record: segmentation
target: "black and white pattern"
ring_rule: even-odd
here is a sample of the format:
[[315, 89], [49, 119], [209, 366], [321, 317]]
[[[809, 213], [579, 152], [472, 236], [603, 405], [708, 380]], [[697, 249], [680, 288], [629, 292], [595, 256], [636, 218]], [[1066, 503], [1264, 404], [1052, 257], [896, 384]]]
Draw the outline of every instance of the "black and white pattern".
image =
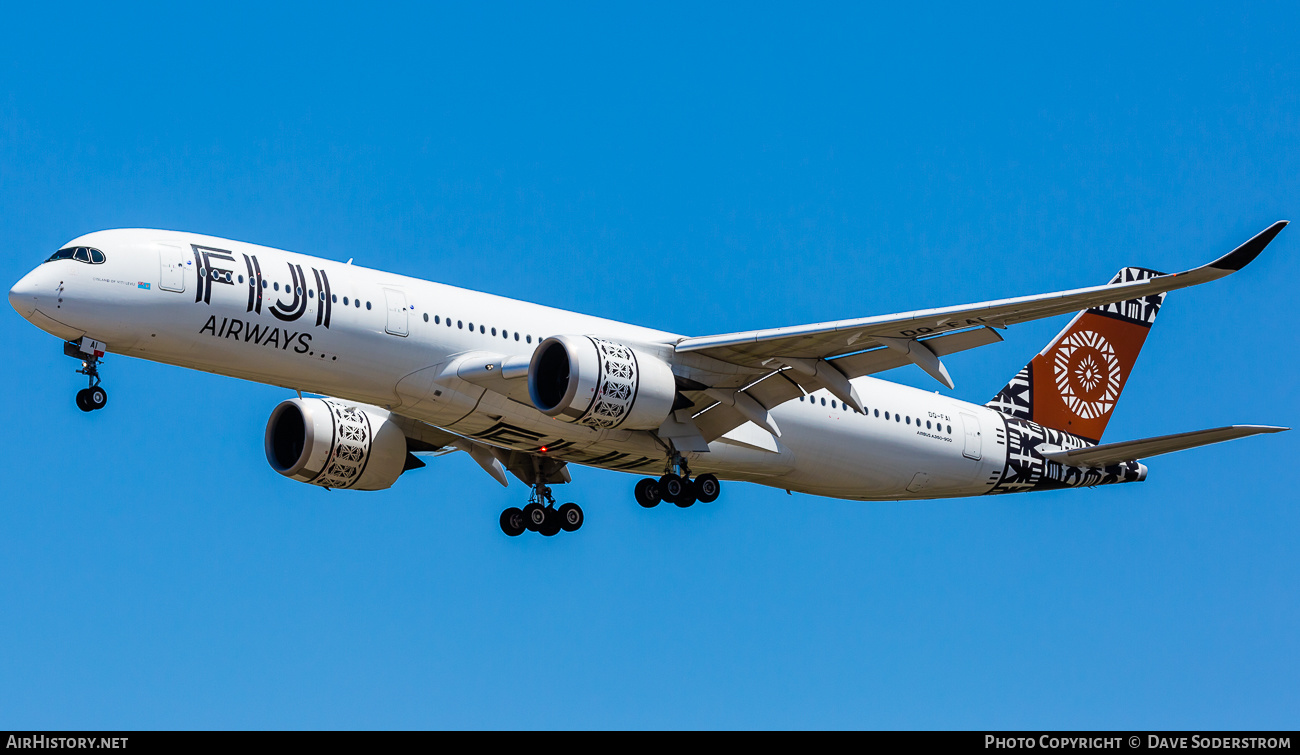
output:
[[[1094, 307], [1087, 311], [1150, 327], [1155, 320], [1166, 294], [1163, 292], [1145, 297]], [[1137, 282], [1164, 275], [1156, 271], [1143, 268], [1129, 267], [1120, 270], [1110, 282], [1110, 285]]]
[[1027, 421], [1031, 420], [1032, 402], [1032, 377], [1030, 366], [1026, 365], [1012, 379], [986, 406], [995, 410], [1006, 416], [1022, 419]]
[[1141, 465], [1136, 462], [1127, 462], [1099, 469], [1067, 466], [1044, 458], [1038, 448], [1045, 444], [1054, 450], [1069, 450], [1094, 445], [1075, 435], [1045, 427], [1029, 421], [1015, 418], [1005, 418], [1007, 445], [1007, 457], [1001, 477], [987, 493], [996, 494], [1092, 486], [1137, 481], [1141, 479]]
[[355, 484], [364, 472], [370, 453], [373, 433], [368, 415], [357, 408], [327, 399], [325, 403], [330, 411], [334, 429], [330, 452], [322, 472], [311, 483], [322, 487], [345, 489]]
[[588, 412], [578, 420], [578, 424], [600, 429], [614, 428], [621, 424], [631, 410], [637, 394], [638, 373], [636, 357], [632, 349], [618, 343], [592, 337], [591, 341], [595, 344], [600, 360], [600, 376], [594, 400]]

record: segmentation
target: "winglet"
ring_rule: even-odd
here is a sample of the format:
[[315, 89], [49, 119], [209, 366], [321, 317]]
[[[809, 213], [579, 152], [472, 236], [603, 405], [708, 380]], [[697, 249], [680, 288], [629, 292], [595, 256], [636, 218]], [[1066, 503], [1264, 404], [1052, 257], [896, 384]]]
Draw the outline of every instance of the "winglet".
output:
[[1208, 265], [1213, 268], [1233, 272], [1238, 271], [1254, 260], [1273, 239], [1287, 226], [1289, 221], [1282, 220], [1274, 223], [1231, 252]]

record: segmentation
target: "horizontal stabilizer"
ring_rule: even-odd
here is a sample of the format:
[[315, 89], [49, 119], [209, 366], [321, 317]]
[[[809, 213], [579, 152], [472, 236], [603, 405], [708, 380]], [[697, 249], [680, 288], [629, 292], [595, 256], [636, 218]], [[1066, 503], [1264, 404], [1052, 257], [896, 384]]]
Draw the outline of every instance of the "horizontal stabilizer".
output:
[[1045, 458], [1068, 466], [1098, 468], [1216, 443], [1247, 437], [1252, 435], [1285, 431], [1290, 428], [1250, 425], [1230, 426], [1095, 446], [1091, 447], [1042, 453]]

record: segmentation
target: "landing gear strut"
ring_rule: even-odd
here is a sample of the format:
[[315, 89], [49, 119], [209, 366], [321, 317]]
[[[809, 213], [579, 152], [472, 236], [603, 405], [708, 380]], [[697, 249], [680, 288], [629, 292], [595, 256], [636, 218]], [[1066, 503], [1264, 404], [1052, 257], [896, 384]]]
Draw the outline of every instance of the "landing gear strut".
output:
[[84, 413], [104, 408], [107, 402], [107, 391], [101, 387], [98, 369], [102, 352], [97, 351], [83, 352], [80, 344], [68, 343], [65, 347], [65, 354], [82, 359], [82, 366], [76, 373], [87, 376], [89, 387], [81, 390], [76, 395], [76, 404]]
[[638, 482], [634, 490], [634, 496], [638, 504], [646, 508], [653, 508], [661, 501], [668, 501], [681, 508], [691, 507], [697, 500], [708, 504], [714, 501], [720, 496], [720, 484], [716, 476], [709, 473], [692, 479], [689, 468], [684, 457], [674, 449], [671, 454], [667, 464], [665, 474], [659, 478], [644, 478]]
[[569, 532], [579, 530], [585, 518], [582, 510], [576, 503], [566, 503], [556, 508], [554, 497], [549, 486], [543, 483], [539, 483], [533, 486], [528, 504], [522, 509], [511, 507], [502, 512], [500, 519], [501, 530], [507, 535], [513, 537], [521, 535], [525, 530], [535, 531], [547, 537], [555, 536], [561, 530]]

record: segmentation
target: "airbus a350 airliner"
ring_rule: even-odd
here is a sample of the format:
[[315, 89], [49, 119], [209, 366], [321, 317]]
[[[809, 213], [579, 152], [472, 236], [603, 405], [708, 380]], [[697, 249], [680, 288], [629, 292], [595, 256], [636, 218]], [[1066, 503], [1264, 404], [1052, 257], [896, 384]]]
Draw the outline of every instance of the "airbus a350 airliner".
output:
[[[1280, 220], [1217, 261], [1176, 275], [1125, 267], [1107, 285], [960, 306], [731, 334], [688, 337], [247, 243], [182, 232], [138, 229], [106, 230], [75, 238], [13, 286], [8, 300], [23, 317], [62, 340], [90, 383], [75, 399], [85, 412], [104, 408], [108, 397], [100, 382], [101, 361], [110, 352], [276, 385], [298, 392], [272, 409], [263, 442], [272, 469], [293, 480], [332, 489], [385, 490], [430, 455], [462, 449], [503, 486], [512, 474], [532, 489], [528, 505], [502, 511], [499, 525], [508, 536], [578, 530], [585, 516], [575, 503], [556, 506], [551, 486], [571, 482], [568, 463], [648, 475], [635, 484], [634, 497], [645, 508], [666, 500], [682, 508], [719, 498], [721, 481], [745, 481], [808, 494], [858, 500], [905, 500], [1009, 493], [1143, 481], [1148, 471], [1138, 459], [1285, 428], [1241, 425], [1101, 445], [1100, 440], [1167, 292], [1222, 278], [1248, 265], [1287, 224]], [[942, 357], [1003, 340], [998, 331], [1018, 323], [1076, 312], [1066, 328], [984, 406], [868, 377], [912, 363], [949, 388], [954, 387]]]

